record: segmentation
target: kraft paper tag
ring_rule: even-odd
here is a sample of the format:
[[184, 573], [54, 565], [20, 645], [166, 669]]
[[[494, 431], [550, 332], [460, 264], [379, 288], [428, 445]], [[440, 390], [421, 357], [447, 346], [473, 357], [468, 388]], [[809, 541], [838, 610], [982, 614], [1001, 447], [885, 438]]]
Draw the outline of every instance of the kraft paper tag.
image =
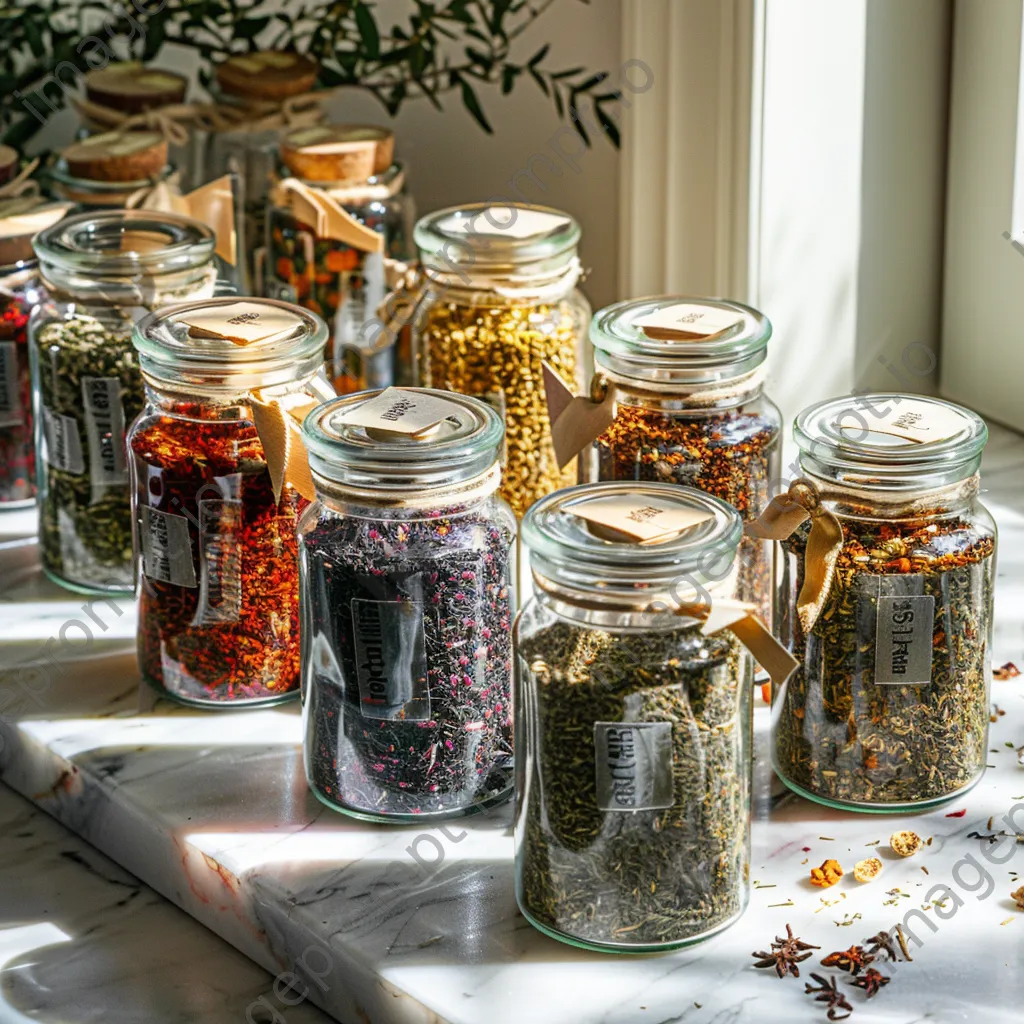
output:
[[442, 399], [429, 395], [399, 388], [389, 387], [375, 398], [347, 411], [339, 417], [345, 424], [359, 426], [386, 435], [394, 435], [417, 439], [427, 436], [449, 417], [458, 413], [458, 406]]
[[936, 442], [955, 436], [964, 429], [963, 416], [956, 410], [943, 405], [907, 398], [883, 400], [888, 404], [886, 409], [877, 409], [871, 404], [862, 401], [839, 417], [836, 424], [839, 430], [855, 439], [863, 439], [865, 432], [869, 431], [891, 435], [916, 443]]
[[271, 398], [257, 390], [251, 396], [251, 406], [258, 435], [263, 448], [274, 491], [275, 501], [279, 502], [285, 485], [290, 484], [304, 499], [315, 500], [315, 490], [301, 429], [303, 421], [310, 411], [318, 405], [318, 400], [304, 393], [293, 394]]
[[603, 401], [599, 403], [592, 401], [589, 397], [577, 396], [567, 387], [553, 367], [544, 361], [542, 365], [545, 392], [551, 428], [552, 441], [559, 467], [564, 468], [581, 451], [607, 430], [615, 420], [615, 402], [613, 389], [609, 389]]
[[702, 339], [719, 334], [744, 321], [744, 315], [738, 311], [691, 303], [682, 303], [666, 307], [636, 320], [634, 324], [653, 340]]
[[578, 501], [566, 507], [567, 511], [587, 521], [596, 535], [615, 540], [631, 540], [643, 544], [662, 543], [713, 517], [710, 512], [684, 506], [667, 500], [638, 495], [619, 494]]
[[310, 226], [318, 237], [335, 239], [363, 252], [384, 252], [384, 235], [365, 226], [322, 190], [312, 188], [295, 178], [285, 178], [274, 188], [273, 199], [275, 204], [287, 208], [296, 219]]
[[220, 305], [202, 307], [183, 314], [180, 319], [189, 327], [191, 337], [221, 339], [242, 346], [265, 341], [287, 334], [303, 324], [302, 319], [294, 314], [277, 307], [250, 301], [241, 301]]
[[[161, 182], [145, 193], [136, 208], [165, 212], [171, 212], [191, 217], [210, 227], [216, 236], [216, 253], [233, 267], [237, 262], [237, 238], [234, 215], [235, 203], [231, 175], [225, 175], [183, 196], [167, 182]], [[128, 205], [135, 206], [130, 199]]]
[[569, 218], [534, 208], [518, 206], [513, 208], [500, 206], [494, 206], [465, 217], [451, 217], [440, 225], [443, 231], [460, 234], [494, 236], [523, 240], [563, 228], [570, 223]]

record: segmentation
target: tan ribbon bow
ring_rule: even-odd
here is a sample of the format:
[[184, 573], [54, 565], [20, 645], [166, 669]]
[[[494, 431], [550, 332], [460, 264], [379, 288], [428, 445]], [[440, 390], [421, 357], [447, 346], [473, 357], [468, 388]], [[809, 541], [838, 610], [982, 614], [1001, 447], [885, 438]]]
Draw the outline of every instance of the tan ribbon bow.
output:
[[601, 375], [593, 377], [590, 396], [577, 396], [566, 385], [553, 367], [543, 361], [542, 366], [545, 393], [551, 427], [551, 436], [559, 467], [563, 468], [589, 444], [595, 440], [615, 421], [615, 394]]
[[787, 493], [774, 498], [757, 519], [745, 524], [744, 532], [746, 536], [758, 539], [785, 540], [809, 519], [811, 524], [804, 555], [804, 582], [797, 600], [797, 608], [801, 626], [805, 634], [810, 632], [822, 611], [835, 575], [837, 561], [843, 545], [842, 527], [837, 517], [823, 506], [820, 492], [813, 483], [805, 478], [799, 478], [791, 484]]

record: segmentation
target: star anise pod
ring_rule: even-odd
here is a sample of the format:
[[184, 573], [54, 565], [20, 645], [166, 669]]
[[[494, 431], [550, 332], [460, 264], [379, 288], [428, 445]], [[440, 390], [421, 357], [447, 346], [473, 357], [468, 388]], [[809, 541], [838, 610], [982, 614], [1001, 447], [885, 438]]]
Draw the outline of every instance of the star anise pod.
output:
[[843, 971], [856, 975], [876, 959], [861, 946], [855, 945], [846, 950], [834, 952], [821, 961], [822, 965], [828, 967], [835, 967]]
[[811, 956], [813, 951], [821, 947], [809, 944], [794, 936], [790, 925], [786, 924], [787, 938], [777, 936], [771, 945], [772, 952], [753, 952], [751, 956], [758, 958], [754, 965], [755, 968], [774, 968], [781, 979], [791, 972], [794, 977], [799, 977], [799, 969], [797, 965]]
[[892, 936], [887, 932], [883, 930], [876, 935], [864, 940], [864, 945], [870, 947], [867, 953], [877, 959], [879, 953], [884, 953], [887, 959], [891, 961], [897, 961], [899, 958]]
[[851, 984], [864, 990], [866, 997], [869, 998], [873, 996], [884, 986], [889, 983], [891, 979], [873, 968], [869, 968], [862, 976], [851, 980]]
[[[815, 987], [805, 982], [805, 994], [816, 994], [815, 1001], [828, 1003], [827, 1017], [831, 1021], [838, 1021], [847, 1019], [854, 1009], [845, 996], [838, 988], [834, 977], [827, 979], [817, 974], [812, 973], [811, 977], [819, 984]], [[847, 1010], [846, 1014], [838, 1015], [837, 1010]]]

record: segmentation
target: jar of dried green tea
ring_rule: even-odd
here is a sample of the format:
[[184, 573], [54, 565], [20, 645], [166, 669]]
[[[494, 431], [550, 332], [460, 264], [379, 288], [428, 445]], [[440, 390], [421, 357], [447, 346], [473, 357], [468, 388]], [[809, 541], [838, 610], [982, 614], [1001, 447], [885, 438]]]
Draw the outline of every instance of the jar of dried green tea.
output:
[[786, 536], [776, 621], [801, 666], [773, 700], [773, 744], [776, 772], [798, 793], [831, 806], [877, 812], [917, 809], [959, 797], [979, 780], [985, 769], [990, 708], [991, 640], [996, 529], [989, 514], [978, 500], [979, 467], [988, 429], [975, 413], [936, 399], [892, 393], [831, 400], [804, 410], [795, 423], [803, 478], [769, 508], [766, 535]]
[[541, 363], [548, 362], [568, 384], [580, 386], [587, 377], [585, 337], [591, 309], [576, 287], [582, 269], [577, 254], [581, 228], [569, 215], [547, 208], [513, 204], [502, 206], [477, 204], [442, 210], [418, 221], [414, 235], [427, 285], [413, 321], [413, 348], [419, 384], [474, 395], [490, 403], [506, 420], [506, 460], [501, 493], [520, 518], [533, 501], [577, 480], [574, 462], [560, 469], [551, 442]]
[[659, 483], [605, 483], [564, 489], [533, 505], [522, 522], [522, 537], [530, 557], [536, 593], [522, 611], [516, 627], [517, 806], [515, 828], [517, 898], [523, 914], [546, 934], [581, 946], [624, 952], [653, 952], [700, 941], [736, 921], [748, 899], [750, 789], [752, 765], [752, 657], [731, 630], [706, 631], [709, 609], [734, 599], [741, 517], [724, 502], [694, 489]]
[[[621, 302], [596, 312], [590, 328], [596, 375], [590, 393], [603, 401], [611, 391], [615, 404], [614, 422], [581, 453], [581, 479], [588, 481], [656, 481], [693, 486], [733, 505], [745, 520], [756, 516], [769, 500], [769, 483], [779, 478], [781, 415], [773, 401], [764, 394], [765, 362], [772, 326], [761, 313], [738, 302], [663, 296]], [[739, 597], [755, 604], [765, 621], [770, 623], [773, 583], [773, 545], [746, 537], [740, 543]]]
[[133, 324], [152, 310], [178, 301], [211, 297], [216, 286], [215, 237], [209, 228], [191, 219], [172, 214], [120, 210], [74, 216], [43, 231], [33, 241], [48, 299], [31, 316], [29, 338], [35, 423], [41, 559], [45, 573], [61, 585], [85, 592], [132, 592], [134, 584], [129, 474], [125, 443], [126, 429], [143, 407], [143, 384], [131, 342]]

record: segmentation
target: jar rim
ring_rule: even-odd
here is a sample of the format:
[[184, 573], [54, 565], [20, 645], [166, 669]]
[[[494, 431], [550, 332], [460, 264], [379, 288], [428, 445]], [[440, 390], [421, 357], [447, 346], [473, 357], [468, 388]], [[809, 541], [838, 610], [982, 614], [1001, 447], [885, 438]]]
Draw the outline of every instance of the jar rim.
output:
[[[760, 311], [736, 301], [679, 295], [659, 295], [621, 301], [598, 310], [591, 321], [589, 335], [595, 350], [595, 364], [616, 374], [641, 380], [663, 380], [665, 374], [677, 375], [682, 382], [721, 381], [723, 367], [735, 376], [747, 374], [764, 362], [772, 332], [772, 324]], [[643, 318], [674, 306], [683, 304], [701, 306], [739, 317], [738, 321], [720, 333], [706, 338], [678, 338], [670, 340], [650, 337], [637, 322]]]
[[[595, 596], [633, 601], [687, 578], [691, 586], [724, 579], [728, 573], [708, 574], [711, 567], [733, 566], [742, 532], [742, 521], [738, 512], [724, 501], [695, 488], [662, 482], [608, 481], [565, 488], [538, 500], [525, 514], [520, 532], [535, 572], [558, 584]], [[572, 507], [588, 500], [617, 496], [654, 499], [688, 510], [706, 513], [709, 517], [666, 541], [647, 545], [630, 539], [608, 539], [591, 531], [582, 518], [572, 512]]]
[[112, 203], [123, 201], [134, 192], [147, 188], [168, 180], [176, 173], [176, 167], [171, 163], [167, 163], [159, 174], [141, 179], [125, 181], [107, 181], [80, 177], [72, 174], [65, 159], [61, 156], [45, 172], [50, 180], [60, 185], [94, 195], [98, 201], [106, 198]]
[[[576, 254], [581, 235], [580, 225], [571, 215], [553, 208], [534, 204], [481, 202], [441, 209], [421, 218], [414, 228], [414, 240], [421, 256], [421, 262], [431, 271], [442, 273], [461, 273], [472, 278], [478, 275], [497, 275], [528, 264], [541, 264], [549, 272], [570, 264]], [[540, 223], [537, 231], [520, 236], [529, 216], [536, 215]]]
[[451, 392], [419, 387], [392, 390], [422, 394], [447, 402], [452, 408], [452, 414], [437, 433], [417, 440], [399, 436], [384, 438], [372, 434], [364, 427], [343, 422], [346, 415], [390, 389], [380, 388], [338, 397], [309, 412], [302, 426], [314, 478], [346, 488], [375, 488], [385, 494], [401, 495], [444, 488], [482, 476], [498, 463], [504, 436], [504, 422], [482, 399]]
[[[117, 209], [81, 213], [58, 222], [35, 236], [33, 245], [40, 262], [65, 271], [120, 276], [174, 273], [201, 267], [213, 259], [217, 237], [207, 225], [180, 214], [138, 210]], [[136, 243], [146, 239], [147, 248], [120, 250], [124, 235], [134, 235]]]
[[[970, 475], [975, 471], [988, 438], [988, 429], [983, 419], [971, 410], [939, 398], [895, 392], [879, 392], [826, 400], [802, 410], [794, 424], [794, 438], [800, 450], [801, 464], [812, 472], [818, 467], [878, 476], [881, 483], [891, 478], [908, 479], [917, 474]], [[955, 428], [953, 433], [932, 441], [917, 441], [870, 428], [879, 418], [875, 409], [892, 404], [910, 403], [926, 412], [931, 409], [948, 417]], [[840, 427], [840, 421], [846, 418], [856, 420], [855, 426]], [[861, 476], [862, 485], [868, 479]]]

